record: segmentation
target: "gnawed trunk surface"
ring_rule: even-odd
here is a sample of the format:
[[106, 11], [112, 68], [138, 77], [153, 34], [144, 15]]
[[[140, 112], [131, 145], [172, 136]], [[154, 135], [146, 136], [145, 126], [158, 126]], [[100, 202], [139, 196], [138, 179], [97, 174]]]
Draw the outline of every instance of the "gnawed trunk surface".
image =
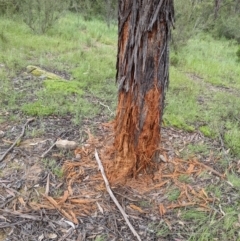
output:
[[114, 144], [117, 154], [118, 166], [124, 169], [127, 175], [136, 174], [149, 165], [158, 157], [160, 138], [161, 121], [163, 112], [165, 92], [168, 84], [169, 74], [169, 70], [168, 66], [169, 60], [169, 51], [170, 25], [173, 21], [174, 12], [173, 7], [173, 0], [119, 0], [119, 29], [118, 50], [117, 73], [117, 80], [119, 87], [117, 113], [115, 121], [115, 139]]

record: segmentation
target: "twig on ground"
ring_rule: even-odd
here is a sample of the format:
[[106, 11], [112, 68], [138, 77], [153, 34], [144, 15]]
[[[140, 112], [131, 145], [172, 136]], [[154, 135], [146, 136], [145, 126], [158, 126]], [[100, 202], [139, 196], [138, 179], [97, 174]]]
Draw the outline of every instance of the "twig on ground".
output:
[[[0, 209], [0, 213], [2, 213], [4, 217], [4, 214], [7, 214], [8, 218], [11, 216], [19, 217], [20, 218], [35, 221], [39, 221], [43, 222], [52, 223], [61, 227], [65, 228], [65, 223], [61, 221], [57, 221], [51, 220], [48, 218], [42, 217], [42, 215], [35, 215], [25, 214], [17, 211], [13, 211], [5, 209]], [[19, 221], [18, 224], [22, 223], [20, 222], [25, 222], [24, 219], [23, 221]], [[5, 223], [5, 226], [7, 227]], [[0, 226], [1, 228], [1, 224]]]
[[17, 216], [24, 219], [29, 219], [35, 221], [42, 221], [49, 222], [49, 220], [47, 220], [39, 216], [35, 216], [21, 213], [17, 211], [12, 211], [4, 209], [0, 209], [0, 212], [5, 213], [9, 214], [7, 215], [9, 216], [14, 215], [12, 216]]
[[106, 177], [104, 169], [100, 159], [98, 155], [98, 153], [96, 149], [95, 150], [95, 157], [97, 162], [105, 183], [106, 188], [110, 196], [120, 211], [126, 222], [133, 234], [139, 241], [141, 241], [141, 239], [137, 232], [136, 232], [134, 228], [130, 222], [127, 215], [117, 200], [112, 191], [109, 184], [107, 177]]
[[49, 196], [48, 195], [49, 193], [50, 179], [50, 174], [48, 173], [46, 186], [45, 195]]
[[15, 199], [19, 197], [18, 196], [14, 196], [10, 198], [7, 200], [7, 201], [0, 205], [0, 209], [3, 208], [9, 203]]
[[194, 159], [194, 163], [195, 163], [203, 167], [216, 175], [224, 179], [225, 178], [224, 174], [222, 174], [218, 172], [211, 167], [199, 162], [195, 160]]
[[55, 147], [57, 140], [49, 147], [49, 149], [48, 150], [44, 152], [41, 156], [41, 158], [45, 158], [46, 155], [51, 151], [53, 147]]
[[18, 221], [14, 223], [3, 222], [3, 224], [1, 221], [0, 226], [1, 230], [3, 228], [16, 227], [17, 225], [21, 225], [28, 222], [28, 220], [24, 220], [22, 221]]
[[54, 141], [54, 143], [50, 146], [48, 150], [44, 152], [41, 156], [41, 158], [45, 158], [45, 157], [53, 148], [54, 146], [55, 148], [56, 143], [58, 139], [58, 138], [62, 138], [68, 133], [72, 131], [72, 129], [69, 129], [71, 130], [61, 132], [58, 136]]
[[98, 103], [99, 103], [99, 104], [108, 109], [111, 114], [112, 117], [114, 114], [114, 113], [110, 108], [108, 105], [106, 105], [100, 101], [93, 101]]
[[21, 133], [15, 141], [8, 150], [4, 153], [0, 159], [0, 162], [2, 162], [7, 155], [15, 146], [21, 139], [24, 135], [25, 133], [26, 126], [31, 122], [35, 120], [35, 118], [30, 118], [32, 119], [28, 119], [24, 125], [22, 129], [22, 132]]
[[73, 235], [74, 231], [74, 229], [75, 228], [71, 227], [66, 234], [62, 236], [59, 240], [59, 241], [63, 241], [67, 238], [69, 238]]

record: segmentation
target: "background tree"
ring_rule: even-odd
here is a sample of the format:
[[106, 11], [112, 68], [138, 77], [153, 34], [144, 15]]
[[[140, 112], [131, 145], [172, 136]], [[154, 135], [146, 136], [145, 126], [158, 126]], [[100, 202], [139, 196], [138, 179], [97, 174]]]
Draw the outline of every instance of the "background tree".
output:
[[216, 19], [218, 17], [218, 13], [220, 8], [221, 2], [221, 0], [215, 0], [215, 5], [214, 18]]
[[163, 112], [165, 92], [168, 84], [169, 74], [168, 70], [170, 29], [174, 16], [173, 0], [119, 0], [118, 24], [119, 30], [118, 36], [117, 81], [119, 86], [117, 114], [115, 121], [115, 140], [114, 144], [117, 151], [117, 157], [118, 167], [121, 166], [122, 175], [127, 175], [136, 174], [158, 159], [160, 138], [161, 121]]

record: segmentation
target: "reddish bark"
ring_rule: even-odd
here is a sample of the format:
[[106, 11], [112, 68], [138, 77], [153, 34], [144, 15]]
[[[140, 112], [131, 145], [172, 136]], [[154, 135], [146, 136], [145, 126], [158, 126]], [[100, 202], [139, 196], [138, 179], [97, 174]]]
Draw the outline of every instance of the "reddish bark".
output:
[[160, 137], [161, 121], [163, 112], [165, 92], [168, 84], [169, 43], [170, 33], [170, 25], [173, 21], [174, 12], [173, 7], [173, 0], [119, 0], [119, 31], [118, 50], [117, 73], [117, 81], [119, 85], [118, 104], [114, 130], [115, 132], [115, 139], [114, 144], [117, 154], [118, 167], [121, 167], [126, 175], [135, 175], [140, 171], [150, 165], [158, 156]]

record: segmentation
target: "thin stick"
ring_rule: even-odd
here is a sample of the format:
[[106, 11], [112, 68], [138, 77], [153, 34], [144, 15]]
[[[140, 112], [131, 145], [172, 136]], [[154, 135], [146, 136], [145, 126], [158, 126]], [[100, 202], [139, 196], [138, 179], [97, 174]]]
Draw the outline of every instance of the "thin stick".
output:
[[45, 158], [46, 155], [51, 151], [54, 146], [55, 148], [56, 142], [57, 142], [58, 138], [62, 138], [68, 133], [74, 129], [71, 129], [69, 130], [65, 132], [66, 131], [61, 132], [57, 138], [57, 139], [55, 139], [54, 143], [50, 146], [48, 150], [44, 152], [41, 156], [41, 158]]
[[107, 177], [106, 177], [104, 169], [100, 159], [98, 155], [98, 153], [96, 149], [95, 150], [95, 157], [97, 162], [102, 175], [105, 183], [106, 188], [110, 196], [120, 211], [124, 218], [127, 224], [135, 237], [137, 237], [138, 241], [141, 241], [141, 239], [130, 222], [127, 215], [117, 200], [112, 191], [109, 184]]
[[71, 227], [66, 234], [62, 236], [59, 240], [59, 241], [63, 241], [67, 239], [68, 238], [69, 238], [73, 235], [74, 229], [75, 228]]
[[195, 163], [203, 167], [213, 173], [221, 178], [223, 178], [224, 180], [225, 176], [224, 175], [218, 172], [211, 167], [199, 162], [195, 160], [193, 160], [194, 162]]
[[48, 173], [46, 186], [45, 195], [48, 196], [49, 192], [50, 176], [50, 174]]
[[35, 120], [35, 118], [31, 118], [33, 119], [28, 119], [24, 125], [22, 129], [22, 132], [21, 133], [15, 141], [8, 150], [4, 153], [0, 159], [0, 162], [2, 162], [7, 155], [15, 146], [21, 139], [24, 135], [25, 133], [26, 126], [31, 122]]
[[56, 144], [56, 140], [49, 148], [48, 150], [44, 152], [41, 156], [41, 158], [45, 158], [45, 157], [52, 149]]

